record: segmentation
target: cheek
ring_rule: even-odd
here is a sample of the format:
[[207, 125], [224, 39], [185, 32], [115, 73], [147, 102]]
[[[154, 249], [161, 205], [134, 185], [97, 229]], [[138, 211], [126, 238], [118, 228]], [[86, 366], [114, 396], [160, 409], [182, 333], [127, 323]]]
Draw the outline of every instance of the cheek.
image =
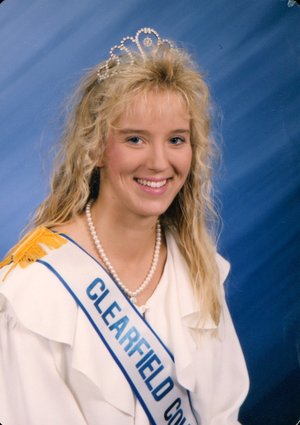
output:
[[112, 146], [107, 152], [105, 160], [103, 164], [103, 170], [109, 178], [114, 178], [121, 179], [129, 177], [127, 176], [132, 176], [139, 165], [139, 161], [137, 159], [133, 153], [133, 155], [124, 149], [117, 147]]
[[122, 168], [124, 161], [124, 156], [121, 151], [115, 143], [110, 143], [112, 144], [109, 144], [106, 150], [103, 162], [103, 167], [108, 170], [115, 171], [116, 171], [120, 168]]
[[191, 168], [192, 162], [192, 149], [190, 148], [185, 154], [181, 156], [181, 162], [180, 167], [182, 171], [182, 175], [183, 173], [187, 177], [189, 173]]

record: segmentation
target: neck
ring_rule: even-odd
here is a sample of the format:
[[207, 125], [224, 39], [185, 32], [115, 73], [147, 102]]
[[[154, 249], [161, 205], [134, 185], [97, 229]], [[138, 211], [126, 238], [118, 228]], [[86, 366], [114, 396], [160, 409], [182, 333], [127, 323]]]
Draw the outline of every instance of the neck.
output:
[[101, 203], [96, 201], [91, 208], [92, 216], [97, 233], [105, 249], [110, 256], [119, 258], [120, 256], [125, 260], [130, 260], [132, 263], [133, 257], [137, 262], [143, 259], [145, 252], [152, 251], [156, 235], [156, 224], [159, 217], [148, 217], [138, 216], [131, 214], [120, 216], [116, 211], [107, 211], [105, 207]]

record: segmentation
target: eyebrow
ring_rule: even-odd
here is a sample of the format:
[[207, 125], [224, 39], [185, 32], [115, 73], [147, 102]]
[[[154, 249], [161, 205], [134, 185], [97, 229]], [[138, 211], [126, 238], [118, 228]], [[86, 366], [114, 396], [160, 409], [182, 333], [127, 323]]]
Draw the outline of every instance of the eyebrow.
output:
[[[142, 134], [149, 135], [150, 133], [149, 131], [141, 129], [127, 128], [123, 128], [121, 129], [116, 129], [118, 133], [126, 135], [127, 134]], [[180, 129], [175, 129], [170, 131], [170, 133], [179, 133], [190, 134], [190, 130], [188, 129], [182, 129], [178, 128]]]

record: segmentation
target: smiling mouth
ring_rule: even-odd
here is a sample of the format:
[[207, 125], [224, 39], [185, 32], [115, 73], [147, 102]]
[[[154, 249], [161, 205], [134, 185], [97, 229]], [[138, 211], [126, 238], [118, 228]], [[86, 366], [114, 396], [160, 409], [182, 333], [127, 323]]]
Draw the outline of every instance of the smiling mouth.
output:
[[135, 180], [140, 184], [147, 187], [156, 188], [160, 188], [166, 185], [167, 181], [167, 179], [166, 179], [159, 181], [146, 180], [144, 179], [136, 178]]

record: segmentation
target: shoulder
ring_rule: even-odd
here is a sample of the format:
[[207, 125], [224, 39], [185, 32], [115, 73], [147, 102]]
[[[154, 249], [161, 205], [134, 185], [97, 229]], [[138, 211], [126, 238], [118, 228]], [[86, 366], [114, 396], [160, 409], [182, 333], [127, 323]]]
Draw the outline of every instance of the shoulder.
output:
[[[166, 235], [168, 251], [175, 259], [176, 262], [185, 273], [187, 275], [189, 274], [187, 264], [180, 251], [175, 238], [169, 231]], [[215, 259], [219, 272], [220, 281], [220, 285], [224, 284], [224, 283], [228, 276], [231, 268], [229, 261], [226, 259], [215, 250]]]
[[39, 228], [24, 237], [10, 252], [7, 258], [1, 263], [2, 267], [0, 271], [0, 303], [2, 311], [6, 310], [14, 313], [16, 321], [29, 330], [50, 339], [67, 343], [72, 340], [77, 309], [76, 305], [55, 275], [48, 270], [39, 260], [48, 256], [49, 251], [58, 249], [67, 243], [65, 239], [45, 228]]
[[224, 284], [224, 283], [228, 276], [230, 271], [231, 266], [228, 260], [226, 259], [217, 252], [216, 253], [216, 262], [218, 267], [220, 278], [220, 284]]

